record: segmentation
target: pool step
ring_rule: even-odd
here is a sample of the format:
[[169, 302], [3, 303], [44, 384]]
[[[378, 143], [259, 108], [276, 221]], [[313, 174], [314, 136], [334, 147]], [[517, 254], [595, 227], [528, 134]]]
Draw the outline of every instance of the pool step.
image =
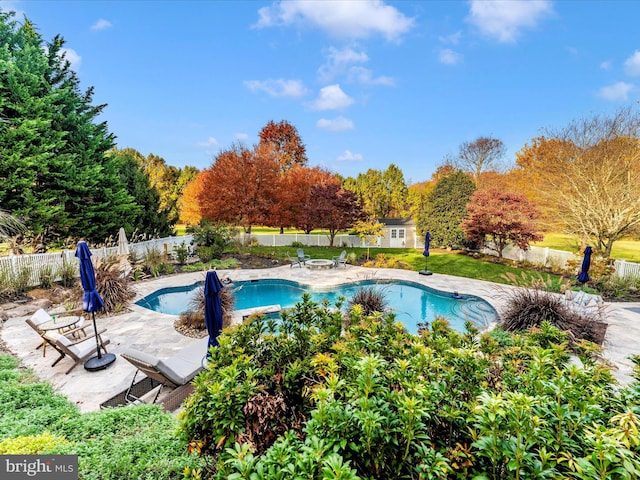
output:
[[482, 328], [488, 325], [489, 321], [495, 317], [495, 312], [491, 306], [480, 300], [466, 299], [458, 303], [455, 308], [456, 314], [465, 319], [473, 322], [481, 328]]

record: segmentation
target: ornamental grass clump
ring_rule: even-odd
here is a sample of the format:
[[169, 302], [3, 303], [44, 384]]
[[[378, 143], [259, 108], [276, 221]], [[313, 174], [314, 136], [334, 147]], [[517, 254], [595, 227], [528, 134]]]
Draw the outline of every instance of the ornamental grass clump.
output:
[[512, 332], [526, 331], [533, 328], [538, 328], [546, 321], [561, 330], [569, 332], [569, 342], [573, 344], [579, 340], [585, 340], [602, 345], [607, 325], [601, 320], [602, 308], [588, 309], [573, 309], [567, 302], [564, 297], [546, 290], [546, 283], [534, 280], [529, 288], [523, 287], [505, 288], [501, 290], [503, 305], [500, 315], [502, 319], [501, 325], [504, 330]]
[[[104, 302], [104, 306], [99, 313], [111, 314], [119, 312], [126, 308], [135, 295], [135, 293], [130, 284], [127, 275], [123, 274], [120, 263], [117, 258], [113, 256], [98, 262], [95, 268], [96, 284], [96, 288]], [[79, 304], [83, 296], [82, 286], [78, 283], [75, 288], [75, 298], [80, 299]]]
[[[195, 291], [191, 299], [188, 304], [188, 310], [181, 313], [179, 318], [176, 323], [176, 326], [188, 329], [202, 330], [206, 329], [204, 318], [204, 310], [205, 302], [204, 287], [198, 287]], [[232, 314], [235, 308], [235, 296], [230, 287], [224, 287], [218, 294], [221, 301], [223, 316], [223, 329], [231, 325], [232, 318]]]
[[384, 313], [388, 306], [388, 301], [385, 292], [379, 288], [373, 287], [364, 287], [357, 290], [354, 294], [348, 301], [347, 307], [349, 311], [356, 305], [360, 306], [364, 315], [371, 315], [375, 312]]

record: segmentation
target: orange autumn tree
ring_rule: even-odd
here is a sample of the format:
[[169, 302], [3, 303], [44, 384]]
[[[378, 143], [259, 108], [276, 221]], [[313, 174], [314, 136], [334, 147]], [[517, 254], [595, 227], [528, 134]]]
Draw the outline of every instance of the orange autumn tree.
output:
[[250, 233], [253, 225], [267, 225], [277, 193], [280, 166], [277, 154], [271, 145], [256, 145], [252, 151], [240, 144], [234, 144], [230, 149], [220, 152], [211, 167], [203, 171], [203, 187], [198, 196], [202, 217], [213, 222], [224, 222], [243, 227], [246, 233]]
[[606, 256], [610, 255], [613, 243], [627, 235], [640, 233], [640, 197], [639, 193], [640, 177], [640, 113], [632, 107], [621, 109], [611, 115], [596, 115], [573, 121], [564, 128], [547, 131], [548, 135], [535, 140], [532, 146], [526, 146], [518, 155], [518, 162], [536, 186], [547, 210], [552, 213], [557, 223], [565, 232], [574, 234], [586, 239]]
[[271, 120], [262, 129], [259, 134], [260, 140], [260, 145], [268, 145], [272, 146], [279, 158], [281, 172], [286, 172], [295, 165], [303, 166], [307, 164], [306, 148], [296, 128], [288, 122], [284, 120], [277, 123]]
[[204, 172], [199, 172], [194, 179], [189, 182], [185, 187], [179, 202], [180, 221], [187, 225], [198, 225], [202, 217], [199, 200], [199, 196], [203, 190]]
[[[272, 210], [270, 226], [280, 227], [282, 234], [285, 227], [298, 226], [302, 213], [308, 206], [310, 199], [310, 193], [313, 186], [329, 181], [334, 178], [331, 173], [318, 167], [311, 168], [295, 164], [286, 172], [281, 175], [273, 208]], [[307, 234], [311, 231], [307, 231], [308, 225], [303, 228]]]

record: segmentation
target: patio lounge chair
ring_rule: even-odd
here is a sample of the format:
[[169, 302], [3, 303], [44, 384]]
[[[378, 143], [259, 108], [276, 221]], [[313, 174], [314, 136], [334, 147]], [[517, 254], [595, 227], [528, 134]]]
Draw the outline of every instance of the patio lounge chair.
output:
[[172, 356], [164, 360], [132, 348], [128, 348], [120, 355], [137, 368], [130, 385], [125, 394], [125, 399], [129, 402], [142, 401], [131, 393], [139, 372], [159, 382], [160, 386], [153, 401], [155, 403], [163, 387], [175, 388], [189, 383], [204, 367], [209, 336], [205, 337], [184, 348]]
[[111, 342], [103, 333], [107, 330], [103, 329], [94, 334], [92, 327], [86, 337], [79, 339], [72, 337], [80, 328], [62, 334], [55, 331], [48, 331], [44, 333], [43, 338], [56, 349], [60, 356], [53, 362], [52, 367], [66, 356], [72, 359], [74, 363], [64, 374], [70, 373], [78, 364], [83, 362], [96, 355], [97, 355], [95, 335], [97, 335], [102, 351], [106, 353], [107, 351], [105, 346]]
[[304, 254], [304, 252], [302, 248], [298, 248], [297, 251], [298, 260], [302, 265], [306, 264], [306, 261], [311, 259], [310, 255], [308, 255]]
[[334, 263], [334, 268], [340, 267], [341, 263], [346, 269], [346, 250], [343, 250], [339, 256], [336, 256], [332, 257], [332, 259]]
[[[49, 321], [53, 320], [53, 317], [48, 313], [44, 309], [40, 308], [29, 318], [24, 321], [43, 338], [42, 343], [35, 348], [37, 349], [43, 347], [43, 357], [46, 356], [46, 348], [47, 344], [52, 344], [43, 336], [46, 332], [39, 327]], [[74, 324], [73, 328], [68, 330], [74, 330], [79, 338], [80, 334], [86, 335], [86, 329], [84, 317], [80, 316], [78, 321]], [[69, 332], [60, 331], [60, 333], [67, 333]]]

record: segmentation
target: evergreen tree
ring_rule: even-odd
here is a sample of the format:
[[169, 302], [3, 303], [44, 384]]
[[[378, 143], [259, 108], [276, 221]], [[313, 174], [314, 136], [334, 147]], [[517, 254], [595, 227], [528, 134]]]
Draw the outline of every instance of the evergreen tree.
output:
[[456, 170], [452, 173], [441, 178], [430, 193], [428, 197], [427, 208], [418, 215], [418, 229], [424, 233], [428, 230], [431, 235], [431, 241], [433, 245], [445, 247], [461, 247], [466, 237], [461, 225], [467, 214], [466, 206], [475, 190], [475, 185], [471, 178], [460, 170]]
[[93, 88], [84, 92], [80, 90], [78, 77], [64, 58], [63, 51], [64, 40], [57, 35], [50, 43], [45, 43], [27, 18], [21, 26], [12, 19], [13, 14], [0, 13], [0, 144], [0, 206], [23, 219], [30, 233], [44, 244], [67, 237], [101, 241], [107, 233], [133, 220], [139, 210], [121, 181], [117, 167], [105, 153], [114, 143], [114, 136], [108, 132], [106, 122], [96, 122], [96, 118], [106, 105], [92, 106]]

